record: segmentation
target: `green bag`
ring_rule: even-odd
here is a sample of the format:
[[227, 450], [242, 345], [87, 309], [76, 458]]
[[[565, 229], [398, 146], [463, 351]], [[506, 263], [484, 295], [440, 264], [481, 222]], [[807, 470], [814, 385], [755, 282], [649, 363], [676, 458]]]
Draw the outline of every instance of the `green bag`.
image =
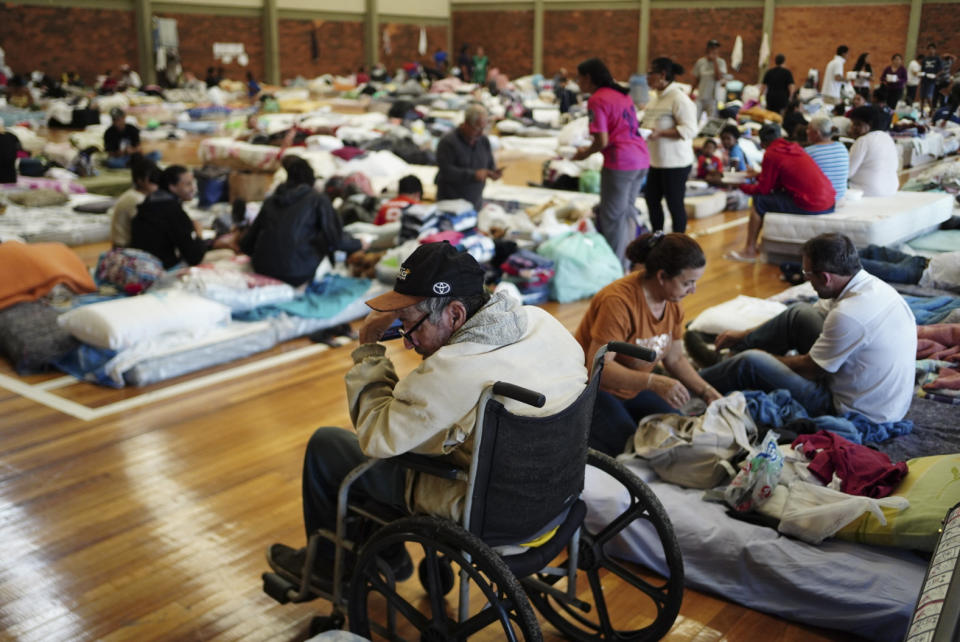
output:
[[601, 176], [599, 171], [595, 170], [583, 170], [580, 175], [579, 180], [579, 191], [583, 193], [598, 194], [600, 193], [600, 186]]
[[588, 298], [613, 281], [623, 276], [622, 265], [604, 238], [598, 233], [571, 232], [546, 241], [538, 248], [537, 253], [555, 262], [556, 273], [550, 284], [550, 299], [563, 303]]

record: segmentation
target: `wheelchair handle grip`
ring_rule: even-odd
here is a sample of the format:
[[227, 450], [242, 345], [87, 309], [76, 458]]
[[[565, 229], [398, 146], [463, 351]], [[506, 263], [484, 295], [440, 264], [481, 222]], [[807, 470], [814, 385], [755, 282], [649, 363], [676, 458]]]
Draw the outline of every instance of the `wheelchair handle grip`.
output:
[[541, 393], [519, 386], [509, 383], [500, 381], [493, 384], [493, 393], [497, 395], [504, 396], [535, 407], [540, 408], [544, 406], [545, 402], [545, 396]]
[[649, 362], [655, 362], [657, 358], [656, 352], [651, 349], [637, 345], [618, 341], [608, 342], [606, 348], [610, 351], [623, 354]]

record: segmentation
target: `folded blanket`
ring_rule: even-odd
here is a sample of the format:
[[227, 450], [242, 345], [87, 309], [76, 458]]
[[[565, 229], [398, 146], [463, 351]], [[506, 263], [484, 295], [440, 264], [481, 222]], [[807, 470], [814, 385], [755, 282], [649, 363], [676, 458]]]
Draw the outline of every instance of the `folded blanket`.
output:
[[90, 274], [81, 259], [63, 243], [49, 243], [25, 244], [11, 241], [0, 243], [0, 273], [3, 277], [0, 281], [0, 310], [23, 301], [34, 301], [51, 291], [57, 284], [64, 283], [72, 290], [79, 293], [96, 291], [96, 287]]

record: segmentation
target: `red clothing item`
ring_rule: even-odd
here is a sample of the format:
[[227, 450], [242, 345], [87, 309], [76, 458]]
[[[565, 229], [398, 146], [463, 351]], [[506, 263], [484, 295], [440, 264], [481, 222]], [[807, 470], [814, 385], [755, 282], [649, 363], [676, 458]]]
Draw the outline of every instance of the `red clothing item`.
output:
[[842, 480], [841, 491], [853, 495], [858, 495], [876, 498], [883, 498], [893, 493], [902, 479], [907, 475], [908, 467], [903, 461], [893, 465], [887, 455], [850, 441], [830, 431], [821, 430], [813, 435], [800, 435], [792, 444], [793, 448], [801, 444], [805, 455], [813, 458], [808, 467], [809, 471], [826, 484], [830, 482], [834, 473]]
[[747, 194], [768, 194], [775, 191], [783, 191], [790, 195], [798, 206], [810, 212], [819, 212], [835, 206], [836, 193], [830, 181], [811, 157], [797, 144], [781, 138], [776, 140], [765, 150], [760, 174], [755, 184], [743, 184], [740, 189]]
[[700, 155], [698, 158], [698, 163], [696, 177], [701, 179], [706, 178], [709, 172], [718, 171], [716, 172], [722, 171], [722, 167], [720, 159], [715, 156], [709, 156]]
[[416, 200], [404, 195], [398, 195], [397, 197], [383, 204], [380, 208], [373, 222], [376, 225], [381, 225], [399, 220], [404, 210], [413, 204], [417, 203]]

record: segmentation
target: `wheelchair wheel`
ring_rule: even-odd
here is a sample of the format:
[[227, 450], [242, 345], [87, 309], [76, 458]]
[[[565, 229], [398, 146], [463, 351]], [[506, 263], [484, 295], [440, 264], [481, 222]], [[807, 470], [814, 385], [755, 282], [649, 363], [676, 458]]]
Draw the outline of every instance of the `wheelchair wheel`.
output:
[[[596, 533], [582, 527], [578, 555], [578, 598], [587, 602], [586, 609], [528, 585], [528, 591], [531, 601], [544, 618], [568, 638], [579, 640], [616, 640], [635, 641], [658, 640], [667, 634], [679, 613], [683, 592], [683, 565], [679, 545], [664, 508], [652, 491], [637, 477], [613, 458], [590, 450], [587, 463], [614, 477], [628, 492], [630, 500], [625, 510]], [[609, 555], [611, 541], [637, 520], [644, 520], [655, 532], [661, 543], [668, 573], [667, 579], [635, 569]], [[618, 603], [631, 605], [628, 610], [618, 609], [617, 618], [608, 610], [603, 585], [609, 590], [616, 585]], [[537, 579], [560, 590], [565, 590], [567, 578], [538, 573]], [[589, 587], [589, 595], [584, 595], [580, 587], [584, 579]], [[566, 559], [555, 566], [566, 566]]]
[[[454, 523], [430, 516], [416, 516], [401, 519], [386, 525], [370, 538], [361, 550], [349, 587], [348, 611], [350, 631], [370, 639], [413, 640], [464, 640], [476, 634], [492, 640], [538, 641], [542, 638], [536, 616], [520, 584], [500, 557], [484, 543]], [[383, 559], [385, 551], [396, 550], [397, 544], [404, 545], [415, 558], [422, 552], [421, 570], [426, 580], [423, 589], [418, 580], [397, 583]], [[466, 571], [470, 585], [469, 609], [465, 621], [459, 622], [458, 599], [445, 599], [446, 575], [451, 571], [458, 588], [460, 571]]]

